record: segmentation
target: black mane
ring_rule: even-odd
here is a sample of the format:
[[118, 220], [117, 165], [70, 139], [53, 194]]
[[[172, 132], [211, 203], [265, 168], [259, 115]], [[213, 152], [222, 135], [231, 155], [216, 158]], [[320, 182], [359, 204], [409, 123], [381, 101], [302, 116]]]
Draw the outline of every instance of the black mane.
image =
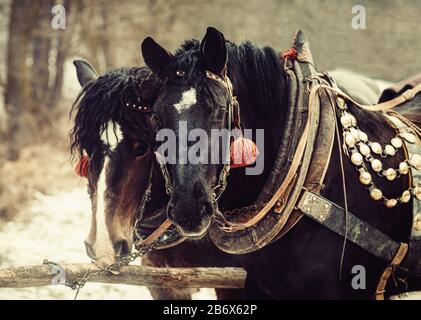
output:
[[[272, 132], [275, 126], [283, 123], [283, 116], [286, 110], [282, 108], [285, 106], [286, 81], [286, 76], [283, 70], [283, 61], [275, 51], [275, 50], [269, 47], [259, 48], [249, 41], [237, 45], [230, 41], [226, 40], [228, 51], [228, 75], [233, 84], [234, 88], [237, 92], [233, 92], [240, 98], [240, 100], [242, 96], [244, 101], [239, 101], [241, 108], [246, 114], [252, 112], [258, 109], [257, 122], [263, 123], [267, 120], [271, 121], [270, 125], [265, 126], [268, 132], [275, 134], [280, 131]], [[179, 65], [188, 66], [187, 73], [187, 77], [195, 77], [193, 72], [197, 64], [201, 63], [199, 56], [200, 42], [194, 39], [190, 39], [185, 41], [175, 53]], [[268, 118], [264, 118], [266, 115], [272, 115]]]
[[123, 68], [112, 70], [92, 81], [84, 87], [78, 96], [72, 107], [71, 115], [76, 111], [75, 124], [70, 134], [71, 145], [70, 148], [73, 156], [77, 155], [81, 156], [85, 152], [90, 155], [104, 147], [101, 140], [101, 136], [107, 128], [110, 121], [115, 125], [117, 123], [121, 126], [124, 136], [128, 133], [135, 136], [142, 141], [150, 143], [152, 136], [151, 128], [147, 124], [145, 114], [131, 109], [126, 106], [127, 102], [130, 105], [152, 106], [159, 89], [159, 84], [157, 79], [151, 75], [149, 69], [142, 67], [137, 67], [133, 68]]

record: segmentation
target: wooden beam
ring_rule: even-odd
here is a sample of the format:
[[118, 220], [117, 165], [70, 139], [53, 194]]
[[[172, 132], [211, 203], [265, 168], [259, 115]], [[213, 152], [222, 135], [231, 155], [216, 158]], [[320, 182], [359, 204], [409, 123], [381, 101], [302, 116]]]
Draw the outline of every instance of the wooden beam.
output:
[[[95, 277], [88, 281], [98, 283], [121, 284], [155, 287], [180, 288], [243, 288], [245, 283], [246, 275], [246, 270], [239, 268], [161, 268], [131, 265], [122, 267], [119, 274], [112, 274]], [[12, 267], [0, 269], [0, 288], [20, 288], [46, 286], [52, 285], [54, 276], [59, 272], [55, 266], [43, 265]], [[89, 271], [94, 271], [99, 269], [94, 264], [64, 264], [59, 266], [63, 269], [68, 280], [72, 280], [76, 278], [81, 277]]]

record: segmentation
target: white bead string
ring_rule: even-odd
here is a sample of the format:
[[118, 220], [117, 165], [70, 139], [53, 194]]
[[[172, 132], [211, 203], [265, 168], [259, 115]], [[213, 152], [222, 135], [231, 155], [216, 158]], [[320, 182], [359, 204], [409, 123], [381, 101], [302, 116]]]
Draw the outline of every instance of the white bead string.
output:
[[391, 139], [390, 144], [386, 144], [383, 149], [380, 143], [376, 142], [370, 141], [366, 133], [359, 128], [355, 117], [349, 111], [345, 101], [341, 98], [337, 96], [337, 102], [338, 112], [343, 130], [343, 150], [360, 173], [359, 180], [369, 190], [371, 198], [376, 201], [382, 201], [388, 208], [392, 208], [401, 203], [408, 203], [413, 195], [421, 201], [421, 186], [412, 187], [412, 185], [402, 193], [400, 197], [396, 198], [386, 198], [380, 189], [376, 187], [364, 161], [369, 162], [371, 168], [378, 176], [386, 178], [388, 181], [392, 181], [401, 176], [409, 173], [410, 167], [421, 170], [421, 155], [415, 154], [409, 159], [407, 159], [399, 164], [399, 168], [390, 168], [384, 169], [381, 161], [373, 157], [372, 153], [377, 155], [383, 158], [395, 156], [397, 151], [403, 146], [403, 139], [410, 143], [416, 143], [416, 136], [410, 132], [401, 132]]

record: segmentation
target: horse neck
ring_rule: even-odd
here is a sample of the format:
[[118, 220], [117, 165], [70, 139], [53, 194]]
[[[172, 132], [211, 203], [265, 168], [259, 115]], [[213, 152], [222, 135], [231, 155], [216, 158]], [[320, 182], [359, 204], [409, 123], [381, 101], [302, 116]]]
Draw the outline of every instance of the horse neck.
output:
[[234, 92], [240, 104], [241, 123], [243, 128], [254, 129], [264, 129], [265, 135], [265, 148], [266, 144], [270, 148], [265, 150], [265, 157], [276, 152], [279, 145], [279, 141], [283, 127], [283, 121], [287, 108], [288, 101], [286, 76], [281, 62], [273, 49], [269, 48], [260, 49], [249, 43], [245, 43], [239, 46], [233, 45], [229, 46], [229, 60], [228, 70], [229, 76], [233, 84]]
[[[252, 129], [254, 135], [256, 129], [264, 129], [264, 150], [259, 151], [264, 153], [264, 169], [262, 174], [256, 176], [246, 175], [244, 170], [232, 170], [228, 183], [225, 197], [230, 204], [235, 206], [246, 204], [243, 199], [248, 198], [252, 203], [262, 189], [273, 166], [280, 143], [288, 101], [286, 76], [281, 62], [271, 48], [259, 49], [248, 43], [239, 46], [229, 45], [228, 74], [233, 84], [234, 93], [237, 97], [240, 107], [241, 124], [243, 129]], [[241, 193], [243, 197], [235, 197]], [[244, 190], [240, 191], [243, 186]]]

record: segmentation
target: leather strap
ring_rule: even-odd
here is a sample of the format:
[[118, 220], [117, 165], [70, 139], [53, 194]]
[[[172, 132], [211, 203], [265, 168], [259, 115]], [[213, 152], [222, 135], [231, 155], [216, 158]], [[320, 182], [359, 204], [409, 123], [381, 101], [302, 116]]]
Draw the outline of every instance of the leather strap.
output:
[[343, 98], [350, 101], [357, 106], [365, 110], [372, 111], [381, 111], [385, 112], [391, 110], [397, 106], [402, 104], [414, 98], [421, 90], [421, 83], [415, 87], [406, 91], [401, 95], [389, 101], [384, 102], [376, 105], [364, 105], [359, 103], [352, 98], [348, 95], [338, 88], [334, 88], [330, 86], [322, 85], [324, 88], [334, 92]]
[[147, 246], [151, 245], [154, 241], [158, 239], [172, 224], [172, 222], [168, 219], [166, 219], [162, 224], [145, 239], [141, 241], [140, 240], [140, 245]]
[[[314, 148], [312, 159], [304, 185], [307, 190], [319, 194], [324, 186], [323, 182], [330, 162], [333, 148], [335, 133], [335, 114], [331, 105], [333, 96], [327, 91], [320, 97], [321, 101], [320, 106], [321, 110], [320, 115], [320, 120], [318, 134], [316, 144]], [[281, 238], [286, 234], [301, 220], [304, 215], [301, 211], [294, 209], [282, 229], [272, 241], [273, 242]], [[275, 212], [277, 212], [277, 208], [275, 208]]]
[[400, 243], [400, 245], [393, 259], [387, 267], [383, 272], [380, 278], [376, 288], [375, 297], [376, 300], [384, 300], [384, 294], [386, 291], [385, 289], [389, 278], [394, 271], [401, 263], [405, 257], [407, 253], [408, 249], [408, 244], [404, 243]]
[[[375, 256], [387, 261], [392, 261], [400, 246], [400, 244], [367, 223], [361, 220], [348, 211], [348, 226], [347, 239]], [[298, 203], [297, 207], [307, 216], [343, 237], [345, 236], [345, 210], [339, 206], [319, 195], [305, 190]]]
[[260, 211], [259, 213], [246, 222], [234, 222], [226, 221], [226, 226], [222, 227], [229, 232], [233, 232], [251, 227], [256, 224], [265, 217], [268, 212], [280, 201], [286, 203], [285, 199], [289, 189], [294, 180], [301, 163], [307, 144], [310, 131], [310, 126], [316, 106], [319, 102], [318, 95], [320, 87], [321, 86], [317, 85], [311, 90], [309, 101], [309, 115], [304, 129], [290, 167], [286, 176], [281, 185], [272, 197]]
[[[307, 145], [297, 172], [293, 175], [289, 184], [284, 184], [283, 197], [273, 200], [271, 209], [256, 218], [260, 211], [269, 201], [280, 187], [288, 173], [308, 119], [309, 110], [309, 92], [306, 86], [317, 74], [311, 61], [301, 61], [287, 58], [284, 62], [284, 67], [288, 78], [289, 94], [289, 107], [284, 125], [286, 128], [274, 163], [265, 185], [256, 200], [259, 209], [251, 212], [247, 211], [245, 215], [231, 215], [227, 211], [212, 223], [209, 232], [211, 238], [215, 245], [223, 251], [233, 254], [242, 254], [255, 251], [270, 243], [283, 228], [288, 221], [289, 216], [293, 213], [294, 206], [298, 199], [311, 162], [311, 158], [318, 131], [319, 111], [318, 103], [313, 116], [309, 131]], [[308, 43], [300, 32], [294, 40], [294, 46], [298, 53], [308, 47]], [[254, 218], [256, 223], [247, 228], [241, 228], [240, 224]], [[231, 223], [238, 223], [239, 228], [231, 229], [225, 222], [228, 217]], [[225, 230], [221, 226], [226, 226]]]

